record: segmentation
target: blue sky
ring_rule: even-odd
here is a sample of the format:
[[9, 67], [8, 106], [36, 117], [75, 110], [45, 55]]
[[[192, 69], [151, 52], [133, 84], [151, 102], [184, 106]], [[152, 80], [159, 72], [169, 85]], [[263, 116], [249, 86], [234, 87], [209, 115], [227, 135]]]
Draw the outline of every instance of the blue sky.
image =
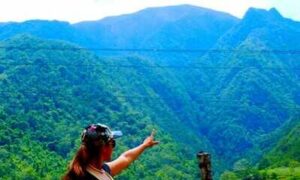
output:
[[73, 23], [86, 20], [97, 20], [107, 16], [118, 15], [130, 13], [149, 7], [153, 7], [173, 5], [184, 4], [189, 4], [213, 9], [226, 12], [241, 18], [249, 7], [253, 7], [267, 9], [274, 7], [278, 9], [283, 16], [299, 21], [300, 21], [300, 0], [0, 0], [0, 22], [15, 21], [19, 22], [31, 19], [40, 19], [69, 21], [69, 22]]

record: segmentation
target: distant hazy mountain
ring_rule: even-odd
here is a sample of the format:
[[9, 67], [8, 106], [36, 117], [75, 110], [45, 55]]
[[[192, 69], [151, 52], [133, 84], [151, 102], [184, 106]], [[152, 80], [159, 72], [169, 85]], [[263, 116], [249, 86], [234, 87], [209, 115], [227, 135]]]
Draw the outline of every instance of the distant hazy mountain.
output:
[[72, 42], [88, 47], [123, 48], [210, 48], [222, 34], [238, 22], [238, 19], [228, 14], [208, 9], [186, 5], [176, 6], [157, 8], [150, 8], [131, 14], [105, 18], [98, 21], [83, 22], [71, 25], [69, 23], [56, 21], [42, 21], [38, 20], [28, 21], [21, 23], [8, 23], [0, 26], [0, 39], [5, 39], [20, 33], [28, 33], [42, 38], [66, 40]]
[[31, 21], [26, 21], [22, 23], [11, 22], [7, 23], [0, 24], [0, 38], [1, 40], [9, 38], [14, 36], [18, 34], [30, 34], [41, 38], [48, 39], [56, 39], [68, 41], [83, 45], [87, 45], [87, 43], [89, 43], [85, 37], [85, 35], [77, 31], [67, 22], [56, 21], [36, 20], [29, 20]]
[[187, 5], [180, 6], [175, 6], [156, 8], [150, 8], [131, 14], [113, 17], [109, 17], [98, 21], [87, 22], [83, 22], [73, 25], [79, 30], [86, 33], [99, 47], [128, 48], [203, 48], [203, 49], [211, 47], [221, 35], [238, 22], [238, 19], [228, 14], [208, 9]]
[[[299, 38], [300, 28], [300, 23], [283, 17], [281, 15], [275, 8], [269, 10], [250, 8], [246, 13], [241, 22], [234, 26], [231, 30], [227, 32], [219, 42], [219, 46], [224, 47], [224, 45], [228, 47], [235, 48], [239, 46], [242, 42], [250, 38], [255, 38], [265, 42], [269, 48], [278, 49], [295, 49], [299, 48]], [[256, 48], [261, 48], [260, 46]]]

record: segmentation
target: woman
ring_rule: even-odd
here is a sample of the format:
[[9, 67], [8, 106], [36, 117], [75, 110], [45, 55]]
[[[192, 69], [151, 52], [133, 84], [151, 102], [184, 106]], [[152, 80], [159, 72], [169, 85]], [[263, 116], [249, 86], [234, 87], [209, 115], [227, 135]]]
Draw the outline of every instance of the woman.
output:
[[119, 131], [112, 131], [106, 126], [102, 124], [92, 124], [87, 127], [83, 131], [81, 139], [82, 143], [73, 160], [72, 161], [66, 174], [63, 178], [65, 180], [92, 180], [96, 179], [107, 180], [112, 180], [112, 177], [118, 174], [127, 167], [144, 152], [144, 150], [159, 143], [154, 140], [154, 130], [150, 136], [146, 138], [142, 144], [136, 147], [125, 152], [121, 155], [115, 160], [110, 162], [112, 153], [115, 146], [116, 145], [115, 138], [122, 135]]

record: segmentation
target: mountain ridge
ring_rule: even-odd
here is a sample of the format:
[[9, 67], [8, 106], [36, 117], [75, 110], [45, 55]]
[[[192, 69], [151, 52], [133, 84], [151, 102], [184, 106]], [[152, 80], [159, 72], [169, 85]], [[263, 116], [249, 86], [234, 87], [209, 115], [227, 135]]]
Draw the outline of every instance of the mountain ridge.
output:
[[[212, 153], [214, 169], [218, 174], [244, 159], [248, 160], [254, 165], [263, 154], [283, 133], [275, 134], [279, 129], [288, 124], [290, 119], [298, 116], [300, 87], [299, 55], [290, 53], [290, 49], [300, 49], [300, 23], [279, 16], [276, 9], [266, 10], [250, 9], [246, 18], [226, 21], [223, 16], [212, 18], [208, 14], [177, 19], [172, 16], [170, 23], [156, 25], [148, 11], [144, 14], [152, 21], [147, 22], [135, 14], [120, 19], [108, 20], [94, 29], [87, 27], [84, 32], [79, 29], [74, 30], [72, 25], [52, 23], [47, 27], [57, 27], [56, 31], [48, 32], [40, 25], [31, 29], [19, 29], [15, 32], [0, 27], [0, 37], [5, 38], [5, 33], [20, 36], [0, 42], [5, 45], [24, 46], [29, 49], [1, 48], [0, 83], [11, 99], [10, 104], [16, 104], [16, 110], [3, 100], [4, 111], [0, 107], [0, 117], [8, 121], [10, 127], [33, 128], [32, 134], [37, 135], [35, 129], [41, 123], [47, 120], [43, 113], [36, 113], [45, 111], [52, 121], [46, 122], [45, 127], [49, 126], [56, 130], [66, 126], [65, 121], [72, 122], [70, 117], [76, 117], [76, 128], [69, 131], [74, 135], [81, 123], [104, 118], [107, 123], [111, 118], [113, 127], [125, 127], [126, 132], [135, 133], [150, 127], [144, 124], [150, 124], [168, 133], [168, 137], [162, 136], [171, 143], [158, 151], [173, 149], [184, 157], [192, 157], [198, 148]], [[73, 136], [62, 138], [51, 135], [50, 131], [46, 135], [33, 137], [37, 143], [50, 143], [45, 146], [61, 156], [66, 157], [75, 143]], [[100, 47], [120, 49], [136, 47], [137, 51], [111, 52], [96, 51]], [[160, 165], [169, 162], [180, 163], [169, 151], [169, 156], [164, 156], [163, 162], [152, 161]], [[139, 52], [139, 48], [160, 49], [174, 49], [176, 51], [156, 52]], [[170, 174], [181, 174], [183, 178], [189, 175], [174, 172], [173, 166], [166, 165], [163, 170]], [[135, 146], [138, 139], [132, 136], [124, 141]], [[48, 41], [50, 36], [61, 30], [54, 39], [58, 38], [59, 42]], [[21, 32], [33, 33], [37, 38], [17, 35]], [[29, 104], [34, 105], [35, 111], [23, 117], [22, 113], [31, 111]], [[6, 116], [19, 112], [20, 122], [16, 122], [13, 116]], [[205, 50], [201, 52], [195, 51], [185, 52], [177, 49], [191, 50], [192, 48]], [[25, 91], [31, 88], [39, 92], [41, 96]], [[155, 173], [167, 178], [163, 172], [154, 168]], [[152, 162], [148, 155], [143, 161], [143, 163]], [[259, 22], [252, 23], [257, 16], [261, 17]], [[53, 142], [57, 137], [58, 146]], [[6, 122], [0, 120], [4, 128]], [[52, 124], [61, 122], [60, 126]], [[148, 176], [142, 172], [141, 177]], [[26, 132], [27, 137], [33, 135]], [[75, 107], [76, 113], [71, 113]], [[130, 173], [123, 176], [129, 177]]]

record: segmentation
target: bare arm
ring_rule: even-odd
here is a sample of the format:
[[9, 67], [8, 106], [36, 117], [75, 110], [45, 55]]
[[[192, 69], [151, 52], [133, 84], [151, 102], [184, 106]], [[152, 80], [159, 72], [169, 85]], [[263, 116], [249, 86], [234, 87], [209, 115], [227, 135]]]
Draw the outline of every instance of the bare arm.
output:
[[110, 167], [112, 176], [114, 176], [118, 174], [124, 169], [126, 168], [143, 153], [145, 149], [146, 149], [153, 146], [158, 144], [158, 142], [154, 140], [154, 131], [152, 131], [151, 135], [145, 139], [143, 143], [140, 145], [134, 148], [127, 151], [122, 154], [115, 160], [106, 164]]

